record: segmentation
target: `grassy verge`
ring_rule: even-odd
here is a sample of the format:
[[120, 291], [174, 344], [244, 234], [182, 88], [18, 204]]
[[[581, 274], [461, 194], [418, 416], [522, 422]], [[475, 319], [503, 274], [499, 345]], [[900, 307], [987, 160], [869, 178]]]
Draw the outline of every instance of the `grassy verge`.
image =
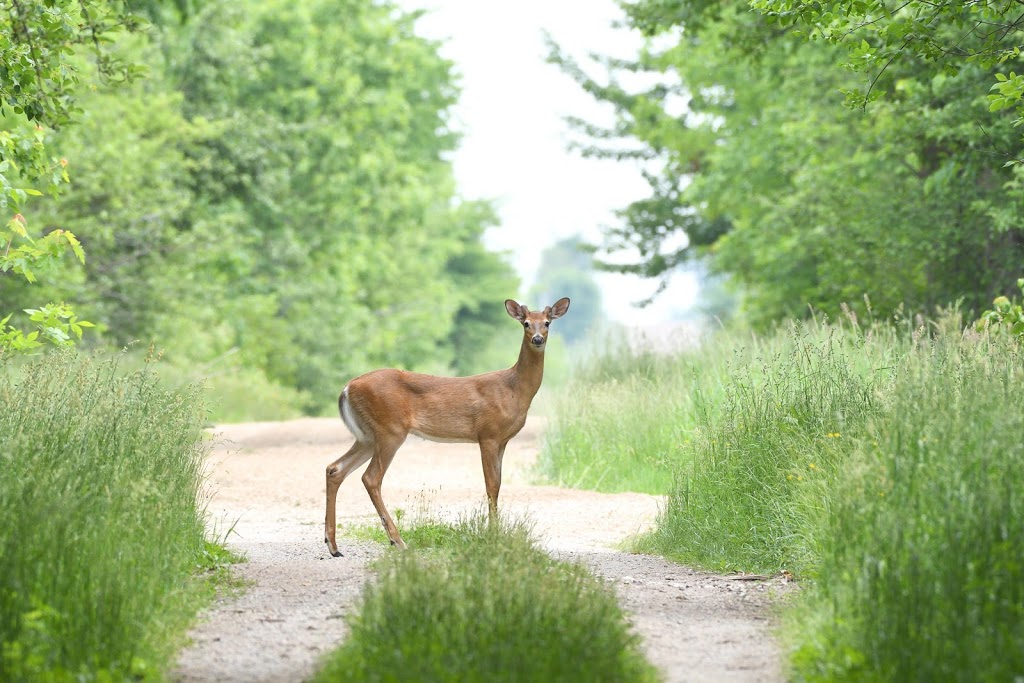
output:
[[802, 680], [1015, 680], [1024, 674], [1024, 398], [1024, 357], [1018, 344], [946, 337], [915, 345], [902, 360], [898, 380], [885, 400], [885, 410], [875, 414], [855, 440], [834, 486], [827, 491], [831, 512], [823, 532], [818, 581], [791, 616], [795, 675]]
[[201, 429], [207, 417], [196, 388], [173, 392], [160, 389], [155, 374], [146, 370], [125, 374], [112, 362], [98, 363], [76, 356], [47, 355], [0, 375], [0, 431], [5, 445], [0, 453], [0, 633], [0, 679], [8, 681], [122, 680], [159, 678], [181, 640], [181, 631], [195, 609], [195, 583], [188, 579], [201, 570], [215, 568], [226, 559], [205, 540], [199, 488], [204, 448]]
[[717, 569], [774, 572], [785, 569], [802, 574], [814, 566], [821, 551], [818, 529], [827, 511], [827, 494], [850, 447], [850, 435], [858, 432], [870, 415], [879, 410], [878, 397], [892, 383], [891, 333], [880, 330], [869, 337], [852, 327], [795, 326], [758, 341], [755, 348], [737, 351], [720, 382], [716, 410], [700, 411], [677, 459], [676, 477], [655, 531], [637, 541], [636, 549], [662, 554], [684, 562]]
[[[377, 566], [377, 578], [366, 587], [359, 609], [349, 618], [350, 636], [340, 649], [332, 654], [315, 680], [321, 682], [340, 680], [365, 681], [656, 681], [656, 671], [645, 661], [611, 590], [579, 565], [556, 562], [538, 548], [524, 523], [491, 525], [480, 515], [453, 526], [429, 525], [434, 548], [388, 553]], [[414, 526], [406, 536], [410, 543], [418, 535]]]
[[680, 448], [704, 404], [701, 393], [689, 391], [697, 376], [693, 364], [697, 359], [689, 355], [671, 357], [650, 353], [635, 355], [621, 348], [584, 364], [546, 403], [550, 421], [538, 467], [540, 474], [547, 479], [566, 486], [610, 492], [633, 491], [663, 493], [672, 483]]
[[[809, 680], [1010, 680], [1024, 672], [1024, 497], [1024, 354], [1015, 342], [965, 333], [956, 316], [920, 328], [815, 324], [785, 328], [760, 338], [726, 339], [678, 358], [660, 360], [657, 371], [643, 371], [645, 360], [606, 359], [604, 375], [590, 376], [568, 402], [544, 457], [577, 469], [612, 468], [601, 481], [635, 482], [635, 469], [651, 458], [622, 459], [628, 442], [646, 448], [636, 434], [678, 431], [657, 446], [673, 478], [656, 530], [638, 540], [635, 548], [713, 569], [772, 572], [787, 568], [808, 582], [803, 598], [790, 608], [788, 629], [794, 677]], [[646, 401], [651, 393], [666, 397], [671, 410], [661, 412]], [[594, 410], [594, 405], [608, 400], [609, 388], [617, 390], [614, 410]], [[565, 434], [603, 435], [587, 442], [573, 435], [564, 449]]]

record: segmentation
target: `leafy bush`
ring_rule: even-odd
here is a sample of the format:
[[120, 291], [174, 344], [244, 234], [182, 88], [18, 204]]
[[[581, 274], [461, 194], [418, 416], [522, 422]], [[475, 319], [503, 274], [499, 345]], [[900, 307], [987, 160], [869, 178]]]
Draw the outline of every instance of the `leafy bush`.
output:
[[[989, 329], [999, 332], [1005, 331], [1024, 339], [1024, 308], [1021, 301], [1015, 302], [1004, 296], [1000, 296], [993, 300], [993, 309], [985, 310], [975, 325], [975, 329], [979, 331]], [[1016, 284], [1024, 296], [1024, 278], [1019, 278]]]
[[0, 520], [0, 679], [61, 681], [150, 678], [166, 663], [188, 606], [189, 576], [206, 551], [199, 493], [203, 447], [201, 429], [206, 417], [196, 387], [174, 392], [160, 389], [155, 374], [147, 369], [123, 375], [115, 361], [98, 363], [73, 355], [46, 355], [0, 375]]
[[613, 593], [580, 565], [555, 562], [536, 546], [524, 524], [490, 525], [482, 515], [450, 528], [449, 534], [437, 535], [439, 549], [388, 554], [378, 566], [378, 578], [367, 586], [358, 610], [349, 619], [350, 637], [329, 659], [316, 681], [647, 681], [656, 680], [655, 671], [639, 653], [637, 637], [631, 633]]

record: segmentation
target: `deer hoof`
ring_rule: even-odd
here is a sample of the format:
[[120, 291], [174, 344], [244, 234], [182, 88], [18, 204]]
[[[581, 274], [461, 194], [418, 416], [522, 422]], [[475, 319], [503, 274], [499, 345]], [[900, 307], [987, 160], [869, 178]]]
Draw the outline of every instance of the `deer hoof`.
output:
[[336, 549], [331, 549], [329, 539], [325, 536], [324, 543], [328, 544], [328, 548], [331, 556], [336, 557], [341, 557], [343, 553]]

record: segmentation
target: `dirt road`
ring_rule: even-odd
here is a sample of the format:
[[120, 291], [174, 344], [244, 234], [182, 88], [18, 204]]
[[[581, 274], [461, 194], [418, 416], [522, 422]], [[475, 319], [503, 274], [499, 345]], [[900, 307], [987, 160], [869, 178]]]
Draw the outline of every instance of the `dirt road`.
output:
[[[227, 425], [216, 429], [216, 445], [210, 459], [210, 513], [222, 531], [235, 525], [227, 545], [247, 558], [236, 570], [250, 585], [240, 597], [218, 600], [191, 633], [192, 644], [182, 652], [173, 679], [179, 681], [293, 682], [305, 680], [315, 671], [318, 658], [345, 638], [344, 614], [354, 603], [367, 576], [368, 561], [391, 548], [338, 536], [343, 558], [330, 558], [323, 542], [324, 470], [352, 441], [339, 419], [305, 419], [286, 422]], [[552, 554], [583, 561], [612, 584], [642, 637], [649, 659], [663, 671], [666, 681], [781, 681], [778, 649], [771, 636], [771, 597], [784, 588], [778, 581], [750, 582], [698, 572], [648, 556], [624, 554], [613, 549], [622, 539], [652, 525], [660, 499], [643, 494], [604, 494], [531, 484], [530, 469], [536, 459], [541, 421], [532, 419], [506, 450], [501, 505], [503, 511], [532, 517], [539, 535]], [[398, 453], [384, 481], [383, 496], [393, 515], [399, 507], [412, 516], [425, 510], [434, 517], [445, 519], [485, 507], [479, 452], [474, 445], [437, 444], [411, 438]], [[379, 523], [357, 473], [344, 482], [338, 499], [338, 525]]]

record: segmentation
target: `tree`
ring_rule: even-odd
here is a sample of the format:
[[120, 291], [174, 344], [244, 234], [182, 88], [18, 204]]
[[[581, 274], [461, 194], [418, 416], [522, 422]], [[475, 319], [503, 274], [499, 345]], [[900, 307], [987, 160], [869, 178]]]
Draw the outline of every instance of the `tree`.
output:
[[[187, 33], [178, 72], [189, 119], [209, 121], [220, 132], [192, 150], [201, 171], [193, 188], [202, 205], [228, 211], [230, 236], [250, 257], [240, 262], [225, 253], [209, 266], [216, 272], [226, 264], [232, 271], [225, 297], [259, 303], [257, 320], [235, 319], [232, 344], [260, 350], [256, 359], [272, 378], [322, 396], [332, 394], [346, 379], [376, 365], [416, 366], [470, 363], [472, 356], [451, 347], [450, 340], [460, 314], [507, 297], [508, 266], [501, 269], [479, 244], [491, 214], [457, 202], [448, 153], [458, 141], [447, 122], [447, 111], [457, 96], [449, 63], [438, 55], [438, 45], [414, 35], [415, 15], [402, 15], [389, 6], [345, 0], [322, 0], [312, 3], [264, 2], [245, 10], [232, 3], [210, 3]], [[480, 259], [476, 267], [505, 273], [467, 288], [462, 275], [473, 270], [467, 259]], [[269, 323], [273, 343], [263, 346], [256, 331]]]
[[[110, 47], [120, 60], [147, 65], [148, 77], [122, 88], [99, 81], [78, 99], [88, 113], [77, 127], [61, 129], [54, 138], [74, 159], [77, 182], [57, 200], [40, 209], [40, 222], [52, 226], [73, 222], [91, 255], [85, 270], [58, 269], [59, 276], [42, 290], [56, 298], [73, 297], [104, 326], [99, 340], [117, 345], [157, 339], [171, 361], [191, 364], [226, 357], [310, 396], [309, 411], [321, 412], [345, 380], [378, 364], [413, 368], [472, 367], [482, 351], [475, 342], [506, 322], [500, 302], [518, 287], [510, 265], [482, 245], [483, 231], [494, 222], [494, 211], [486, 204], [459, 200], [447, 155], [458, 141], [446, 118], [457, 92], [449, 63], [439, 56], [437, 45], [414, 34], [415, 18], [389, 6], [352, 0], [320, 0], [297, 7], [277, 0], [265, 2], [207, 2], [170, 16], [158, 2], [145, 5], [157, 25], [144, 35], [120, 39]], [[4, 293], [5, 301], [22, 302], [29, 293], [14, 286]], [[79, 72], [88, 79], [92, 67], [83, 63]]]
[[869, 0], [857, 3], [778, 0], [752, 0], [749, 5], [767, 17], [772, 25], [781, 27], [807, 39], [823, 39], [846, 50], [848, 55], [845, 65], [855, 71], [866, 74], [869, 80], [862, 88], [847, 91], [848, 102], [863, 107], [894, 90], [901, 71], [924, 64], [935, 74], [955, 75], [970, 65], [978, 65], [973, 81], [981, 90], [987, 87], [994, 92], [988, 96], [991, 111], [1016, 107], [1019, 121], [1024, 109], [1024, 75], [1004, 74], [1002, 66], [1019, 60], [1024, 21], [1019, 2], [1008, 0], [959, 1], [939, 3], [924, 0]]
[[[118, 0], [27, 0], [5, 3], [0, 14], [0, 111], [7, 127], [0, 134], [0, 209], [15, 212], [0, 231], [0, 273], [20, 274], [29, 282], [36, 281], [36, 272], [52, 268], [54, 261], [69, 247], [83, 263], [85, 254], [74, 234], [60, 227], [34, 238], [22, 210], [29, 197], [43, 194], [27, 184], [40, 184], [54, 196], [68, 179], [66, 158], [51, 158], [46, 143], [46, 130], [72, 125], [80, 114], [75, 97], [82, 83], [81, 62], [73, 57], [75, 48], [88, 45], [96, 65], [93, 76], [106, 81], [129, 81], [140, 73], [139, 66], [118, 59], [105, 45], [117, 33], [139, 29], [140, 24]], [[27, 334], [8, 324], [13, 313], [0, 320], [0, 349], [24, 350], [38, 346], [41, 338], [57, 345], [66, 345], [90, 323], [79, 320], [69, 305], [52, 303], [37, 309], [26, 310], [37, 329]]]
[[[744, 287], [744, 317], [761, 326], [784, 315], [805, 315], [809, 307], [837, 314], [843, 301], [866, 313], [865, 294], [870, 295], [875, 310], [888, 312], [902, 305], [918, 311], [963, 298], [968, 307], [980, 307], [1015, 279], [1024, 251], [1018, 170], [1002, 168], [995, 152], [1016, 145], [1012, 116], [990, 110], [985, 95], [972, 87], [984, 75], [984, 65], [968, 61], [954, 72], [935, 69], [934, 64], [919, 58], [885, 70], [893, 85], [889, 97], [875, 100], [867, 110], [844, 105], [842, 94], [857, 91], [861, 76], [840, 66], [841, 57], [828, 42], [804, 40], [797, 30], [782, 30], [742, 2], [639, 1], [625, 5], [631, 27], [659, 40], [659, 48], [646, 47], [634, 61], [602, 60], [612, 76], [601, 84], [555, 49], [553, 56], [592, 95], [615, 106], [619, 120], [609, 129], [583, 125], [591, 141], [583, 153], [622, 157], [623, 138], [633, 144], [624, 154], [660, 162], [649, 174], [654, 194], [622, 212], [623, 225], [609, 236], [612, 248], [623, 242], [638, 246], [641, 260], [624, 268], [656, 277], [686, 259], [707, 256], [712, 267]], [[660, 77], [655, 86], [631, 92], [619, 84], [620, 73], [646, 72]], [[662, 245], [681, 230], [689, 238], [677, 252], [662, 254]]]

